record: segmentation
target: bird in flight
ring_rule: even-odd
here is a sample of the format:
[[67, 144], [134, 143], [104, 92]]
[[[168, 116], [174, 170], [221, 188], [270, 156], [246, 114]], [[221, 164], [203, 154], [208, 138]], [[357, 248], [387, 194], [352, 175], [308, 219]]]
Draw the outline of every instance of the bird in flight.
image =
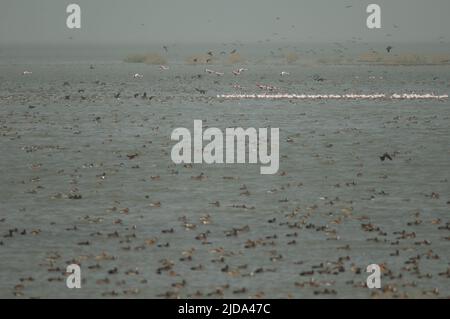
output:
[[235, 75], [239, 75], [243, 72], [249, 70], [245, 68], [240, 68], [235, 70], [234, 70], [231, 72]]
[[388, 153], [384, 153], [381, 157], [380, 155], [380, 160], [382, 161], [386, 161], [384, 160], [388, 159], [392, 161], [392, 158]]

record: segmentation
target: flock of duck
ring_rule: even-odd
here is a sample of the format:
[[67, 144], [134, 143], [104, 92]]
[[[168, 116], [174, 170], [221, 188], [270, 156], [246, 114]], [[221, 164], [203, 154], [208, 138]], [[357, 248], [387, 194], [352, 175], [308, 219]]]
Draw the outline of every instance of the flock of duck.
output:
[[[3, 81], [0, 100], [2, 152], [6, 160], [2, 191], [3, 213], [0, 219], [0, 251], [2, 256], [0, 296], [33, 297], [65, 296], [193, 298], [218, 297], [258, 298], [335, 297], [450, 297], [450, 232], [448, 186], [448, 152], [438, 149], [448, 139], [447, 112], [443, 106], [432, 114], [422, 111], [420, 107], [408, 109], [409, 114], [385, 108], [370, 119], [386, 132], [381, 141], [377, 131], [361, 125], [374, 109], [353, 109], [355, 121], [340, 107], [330, 109], [345, 118], [338, 123], [320, 110], [296, 102], [284, 110], [277, 104], [265, 104], [258, 110], [225, 103], [227, 99], [290, 99], [295, 100], [402, 99], [446, 100], [448, 95], [420, 94], [283, 94], [273, 85], [229, 80], [225, 83], [213, 81], [199, 73], [162, 66], [156, 76], [135, 72], [135, 65], [126, 65], [114, 75], [128, 75], [131, 81], [110, 80], [111, 67], [101, 73], [102, 66], [70, 73], [72, 80], [61, 85], [53, 77], [57, 67], [38, 68], [17, 88], [13, 82]], [[250, 167], [208, 167], [194, 164], [176, 165], [170, 162], [170, 131], [197, 116], [209, 123], [237, 126], [251, 123], [275, 125], [282, 118], [284, 139], [280, 172], [275, 177], [263, 178]], [[66, 265], [78, 263], [82, 270], [82, 288], [72, 291], [65, 287]], [[382, 289], [367, 289], [365, 266], [378, 263], [382, 270]], [[231, 94], [206, 96], [206, 92], [249, 85], [268, 92], [263, 94]], [[430, 133], [429, 139], [403, 145], [395, 140], [398, 134], [421, 137], [421, 129]], [[308, 79], [316, 90], [329, 81], [319, 76]], [[286, 85], [285, 78], [293, 78], [293, 70], [281, 71], [278, 85]], [[253, 72], [245, 68], [232, 69], [231, 77]], [[48, 76], [47, 82], [29, 80], [41, 72]], [[206, 69], [205, 74], [224, 77], [224, 73]], [[437, 148], [428, 149], [433, 141]]]

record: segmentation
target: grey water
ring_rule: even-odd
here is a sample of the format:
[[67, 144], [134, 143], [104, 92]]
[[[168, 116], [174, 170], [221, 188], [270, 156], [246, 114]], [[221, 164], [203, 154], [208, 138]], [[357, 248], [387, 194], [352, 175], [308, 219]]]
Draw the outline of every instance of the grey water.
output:
[[[269, 48], [237, 46], [244, 59], [233, 66], [219, 59], [207, 67], [225, 73], [221, 76], [205, 74], [205, 65], [185, 64], [185, 56], [206, 52], [206, 47], [168, 48], [167, 64], [171, 69], [164, 71], [157, 65], [122, 62], [127, 54], [158, 50], [162, 48], [89, 50], [72, 48], [30, 51], [23, 48], [0, 48], [0, 298], [98, 297], [167, 298], [183, 297], [288, 298], [450, 297], [450, 143], [450, 101], [428, 101], [353, 101], [221, 100], [215, 95], [235, 92], [238, 84], [244, 92], [257, 92], [256, 82], [274, 86], [287, 93], [384, 93], [431, 92], [448, 95], [450, 88], [450, 65], [412, 65], [320, 64], [315, 53], [299, 51], [299, 61], [288, 65], [276, 45]], [[175, 165], [170, 158], [172, 131], [179, 126], [193, 130], [193, 121], [201, 118], [208, 127], [280, 127], [280, 169], [276, 175], [261, 175], [257, 164], [208, 165], [204, 164]], [[74, 263], [82, 266], [82, 289], [66, 288], [66, 265]], [[382, 289], [369, 289], [365, 286], [368, 264], [382, 265]], [[230, 72], [240, 66], [249, 69], [237, 77]], [[391, 153], [393, 160], [380, 161], [381, 154]], [[213, 46], [214, 54], [233, 47]], [[322, 55], [334, 55], [331, 44]], [[353, 62], [359, 54], [356, 49], [350, 55]], [[289, 72], [289, 76], [280, 76], [281, 71]]]

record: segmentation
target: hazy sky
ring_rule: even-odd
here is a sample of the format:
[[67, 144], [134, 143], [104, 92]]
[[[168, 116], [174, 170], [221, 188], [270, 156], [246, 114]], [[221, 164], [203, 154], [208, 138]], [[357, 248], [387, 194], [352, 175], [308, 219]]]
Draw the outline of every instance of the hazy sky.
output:
[[[190, 42], [227, 42], [240, 41], [244, 42], [271, 39], [271, 41], [308, 41], [321, 42], [349, 40], [353, 37], [360, 37], [369, 42], [374, 41], [437, 42], [442, 35], [447, 42], [450, 38], [450, 0], [272, 0], [70, 0], [0, 0], [0, 45], [11, 43], [121, 43], [150, 42], [163, 43]], [[366, 8], [369, 3], [378, 3], [382, 9], [382, 30], [370, 30], [366, 28], [365, 23], [367, 17]], [[81, 7], [82, 28], [78, 30], [71, 30], [66, 27], [66, 6], [71, 3], [78, 3]]]

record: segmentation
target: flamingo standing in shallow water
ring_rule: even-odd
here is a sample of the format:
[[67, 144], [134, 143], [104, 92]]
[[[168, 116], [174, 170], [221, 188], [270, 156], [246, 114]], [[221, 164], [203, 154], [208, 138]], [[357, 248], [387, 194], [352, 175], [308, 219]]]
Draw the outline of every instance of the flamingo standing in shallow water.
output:
[[210, 74], [214, 74], [218, 76], [220, 76], [224, 75], [224, 73], [215, 71], [207, 68], [206, 67], [205, 72], [206, 72]]

